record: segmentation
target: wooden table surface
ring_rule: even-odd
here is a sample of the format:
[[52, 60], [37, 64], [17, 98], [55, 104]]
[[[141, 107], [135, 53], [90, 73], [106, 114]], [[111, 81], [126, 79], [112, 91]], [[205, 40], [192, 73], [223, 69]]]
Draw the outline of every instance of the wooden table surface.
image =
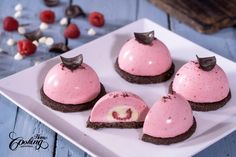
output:
[[[236, 60], [236, 32], [235, 28], [228, 28], [211, 35], [205, 35], [197, 32], [184, 24], [169, 16], [165, 13], [155, 7], [146, 0], [74, 0], [73, 4], [78, 4], [83, 8], [85, 12], [99, 11], [104, 14], [106, 21], [106, 25], [101, 28], [95, 28], [97, 35], [92, 37], [87, 35], [87, 29], [93, 27], [84, 19], [80, 18], [71, 20], [72, 22], [77, 23], [80, 28], [82, 33], [81, 38], [74, 40], [69, 40], [69, 45], [74, 48], [97, 38], [114, 30], [143, 17], [148, 18], [174, 32], [202, 46], [235, 62]], [[87, 156], [87, 154], [44, 125], [2, 96], [0, 96], [0, 156], [3, 157], [11, 156], [34, 157], [52, 157], [50, 156], [63, 157], [67, 156], [82, 157]], [[13, 56], [16, 52], [16, 46], [10, 47], [6, 45], [6, 41], [10, 38], [18, 39], [22, 38], [16, 33], [12, 33], [4, 32], [2, 28], [2, 23], [0, 23], [0, 47], [9, 52], [9, 55], [0, 54], [0, 79], [34, 65], [36, 61], [41, 61], [46, 60], [59, 54], [56, 54], [47, 52], [48, 48], [47, 46], [40, 46], [34, 55], [19, 61], [14, 60]], [[21, 24], [25, 23], [29, 23], [33, 28], [37, 28], [40, 22], [38, 18], [39, 11], [48, 8], [43, 4], [43, 0], [39, 0], [35, 1], [31, 0], [0, 0], [0, 20], [9, 15], [13, 16], [15, 11], [13, 9], [16, 4], [20, 3], [24, 6], [23, 15], [19, 20]], [[37, 151], [31, 148], [22, 148], [15, 151], [11, 151], [8, 146], [10, 142], [8, 135], [12, 130], [19, 136], [26, 138], [38, 133], [43, 136], [46, 136], [49, 144], [49, 148], [44, 150], [39, 150]], [[236, 157], [236, 132], [234, 132], [196, 155], [196, 157]], [[62, 33], [63, 29], [58, 23], [52, 25], [49, 29], [45, 31], [46, 34], [53, 37], [55, 41], [59, 42], [64, 40]], [[70, 0], [60, 0], [62, 5], [52, 8], [56, 12], [57, 20], [61, 19], [64, 15], [64, 10]]]

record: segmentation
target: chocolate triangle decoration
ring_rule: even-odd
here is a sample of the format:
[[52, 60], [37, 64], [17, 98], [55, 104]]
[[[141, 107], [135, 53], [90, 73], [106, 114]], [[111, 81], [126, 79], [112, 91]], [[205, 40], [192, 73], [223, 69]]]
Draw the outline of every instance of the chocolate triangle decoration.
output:
[[76, 5], [72, 5], [68, 7], [67, 7], [65, 11], [65, 15], [70, 18], [74, 18], [80, 16], [84, 16], [85, 18], [86, 15], [80, 6]]
[[197, 59], [198, 59], [198, 63], [199, 63], [201, 69], [205, 71], [210, 71], [215, 67], [216, 63], [216, 57], [214, 56], [210, 57], [200, 58], [196, 55]]
[[24, 36], [28, 39], [32, 41], [36, 40], [40, 40], [38, 39], [41, 38], [43, 35], [42, 31], [40, 29], [36, 29], [38, 30], [35, 30], [31, 32], [25, 33]]
[[59, 0], [44, 0], [45, 5], [49, 7], [53, 7], [58, 5], [59, 4]]
[[63, 65], [64, 66], [69, 69], [73, 71], [74, 70], [80, 67], [83, 62], [83, 58], [82, 54], [79, 55], [71, 58], [67, 58], [60, 56], [60, 57], [62, 61]]
[[135, 39], [140, 43], [147, 45], [151, 45], [153, 40], [155, 39], [154, 35], [154, 31], [149, 31], [151, 32], [138, 33], [134, 33]]
[[49, 52], [63, 53], [69, 51], [70, 49], [66, 44], [62, 43], [56, 43], [54, 44], [53, 44], [49, 50]]

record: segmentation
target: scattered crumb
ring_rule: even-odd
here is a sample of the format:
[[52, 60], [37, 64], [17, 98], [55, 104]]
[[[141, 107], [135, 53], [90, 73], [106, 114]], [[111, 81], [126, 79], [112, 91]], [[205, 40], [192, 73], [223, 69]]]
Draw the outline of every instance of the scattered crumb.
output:
[[68, 19], [65, 17], [63, 17], [60, 21], [60, 25], [65, 26], [68, 24]]
[[47, 46], [50, 46], [54, 44], [54, 39], [51, 37], [47, 37], [45, 43]]
[[46, 37], [42, 37], [39, 39], [39, 43], [45, 43], [47, 38]]
[[172, 119], [173, 118], [169, 117], [168, 118], [166, 121], [167, 125], [168, 124], [172, 123]]
[[16, 53], [16, 55], [14, 57], [15, 60], [22, 60], [24, 58], [20, 53]]
[[46, 30], [48, 28], [48, 24], [47, 24], [43, 22], [41, 23], [39, 28], [41, 29], [39, 30]]
[[16, 44], [16, 41], [13, 39], [11, 38], [7, 40], [7, 44], [8, 46], [12, 46]]
[[18, 27], [18, 33], [21, 34], [25, 34], [26, 32], [25, 28], [23, 27]]
[[35, 39], [32, 43], [37, 47], [39, 46], [39, 42], [36, 40]]
[[17, 11], [16, 13], [15, 11], [14, 17], [17, 18], [21, 17], [22, 13], [21, 11]]
[[96, 31], [92, 28], [90, 28], [87, 33], [89, 36], [93, 36], [96, 35]]

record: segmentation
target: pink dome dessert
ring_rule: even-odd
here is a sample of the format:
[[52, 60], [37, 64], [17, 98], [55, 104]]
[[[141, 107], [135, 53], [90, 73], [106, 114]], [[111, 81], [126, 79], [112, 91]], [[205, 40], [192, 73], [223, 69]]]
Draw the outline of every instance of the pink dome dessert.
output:
[[[225, 105], [230, 98], [230, 89], [228, 80], [226, 75], [222, 68], [217, 65], [215, 57], [211, 57], [207, 58], [198, 58], [198, 61], [191, 61], [187, 63], [180, 68], [176, 74], [172, 84], [172, 90], [180, 94], [186, 98], [190, 103], [193, 109], [193, 110], [204, 111], [215, 110]], [[204, 59], [208, 59], [209, 63], [211, 59], [212, 64], [205, 65], [207, 66], [211, 66], [210, 69], [204, 69], [204, 64]], [[200, 65], [200, 61], [202, 65]]]
[[139, 128], [143, 126], [143, 123], [145, 118], [148, 111], [148, 107], [142, 99], [136, 95], [129, 92], [121, 92], [115, 91], [117, 92], [112, 92], [107, 94], [97, 101], [91, 112], [90, 116], [87, 123], [87, 126], [96, 129], [105, 127], [120, 128]]
[[67, 58], [61, 57], [63, 63], [59, 63], [50, 69], [45, 78], [42, 90], [41, 91], [41, 98], [43, 103], [48, 106], [56, 110], [67, 112], [78, 111], [88, 109], [92, 107], [101, 96], [105, 94], [104, 88], [100, 82], [98, 77], [95, 71], [88, 65], [82, 62], [82, 54], [73, 58]]
[[174, 65], [171, 58], [170, 53], [167, 47], [161, 41], [154, 37], [154, 31], [143, 33], [134, 33], [135, 37], [126, 42], [121, 49], [115, 65], [117, 71], [123, 78], [132, 83], [148, 84], [149, 83], [157, 83], [165, 81], [169, 79], [173, 75], [174, 71]]
[[166, 145], [179, 142], [184, 140], [188, 138], [195, 132], [196, 126], [196, 122], [194, 117], [193, 116], [191, 107], [187, 100], [186, 100], [180, 95], [176, 93], [171, 93], [173, 94], [169, 94], [166, 96], [162, 97], [162, 99], [154, 104], [148, 113], [145, 120], [143, 128], [143, 135], [142, 140], [144, 141], [153, 143], [158, 144], [164, 144]]

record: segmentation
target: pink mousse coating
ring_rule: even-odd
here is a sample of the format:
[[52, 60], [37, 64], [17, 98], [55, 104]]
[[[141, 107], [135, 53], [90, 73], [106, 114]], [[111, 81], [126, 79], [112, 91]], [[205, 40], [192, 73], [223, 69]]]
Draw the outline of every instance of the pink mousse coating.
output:
[[220, 101], [226, 97], [228, 95], [229, 91], [229, 83], [226, 75], [222, 69], [217, 65], [210, 71], [205, 71], [199, 68], [199, 66], [198, 62], [194, 61], [190, 61], [181, 67], [176, 74], [173, 83], [173, 90], [185, 97], [186, 99], [190, 101], [203, 103], [206, 102], [215, 102]]
[[190, 129], [190, 128], [193, 124], [193, 116], [191, 107], [189, 103], [180, 95], [175, 93], [176, 94], [169, 94], [165, 99], [164, 97], [159, 101], [154, 104], [148, 113], [145, 120], [143, 129], [143, 133], [147, 134], [154, 137], [165, 138], [174, 137], [184, 133]]
[[138, 96], [129, 92], [125, 92], [115, 91], [116, 92], [111, 92], [107, 94], [97, 101], [97, 102], [93, 108], [90, 115], [90, 121], [93, 122], [108, 122], [107, 117], [108, 113], [111, 109], [116, 107], [119, 106], [126, 106], [134, 108], [138, 113], [138, 121], [142, 122], [145, 118], [147, 113], [148, 113], [149, 109], [148, 107], [142, 99]]
[[82, 65], [82, 69], [81, 67], [77, 69], [72, 71], [65, 67], [64, 66], [63, 68], [61, 63], [59, 63], [54, 66], [48, 73], [45, 79], [43, 87], [44, 92], [48, 97], [57, 102], [65, 104], [80, 104], [88, 102], [92, 100], [97, 97], [97, 96], [100, 92], [100, 82], [98, 77], [96, 73], [91, 67], [84, 63]]
[[165, 72], [171, 67], [172, 61], [169, 51], [165, 45], [161, 41], [157, 39], [152, 41], [152, 45], [146, 45], [139, 43], [134, 37], [127, 42], [125, 43], [121, 49], [118, 59], [118, 63], [120, 68], [125, 71], [131, 74], [141, 76], [152, 76], [159, 75]]

